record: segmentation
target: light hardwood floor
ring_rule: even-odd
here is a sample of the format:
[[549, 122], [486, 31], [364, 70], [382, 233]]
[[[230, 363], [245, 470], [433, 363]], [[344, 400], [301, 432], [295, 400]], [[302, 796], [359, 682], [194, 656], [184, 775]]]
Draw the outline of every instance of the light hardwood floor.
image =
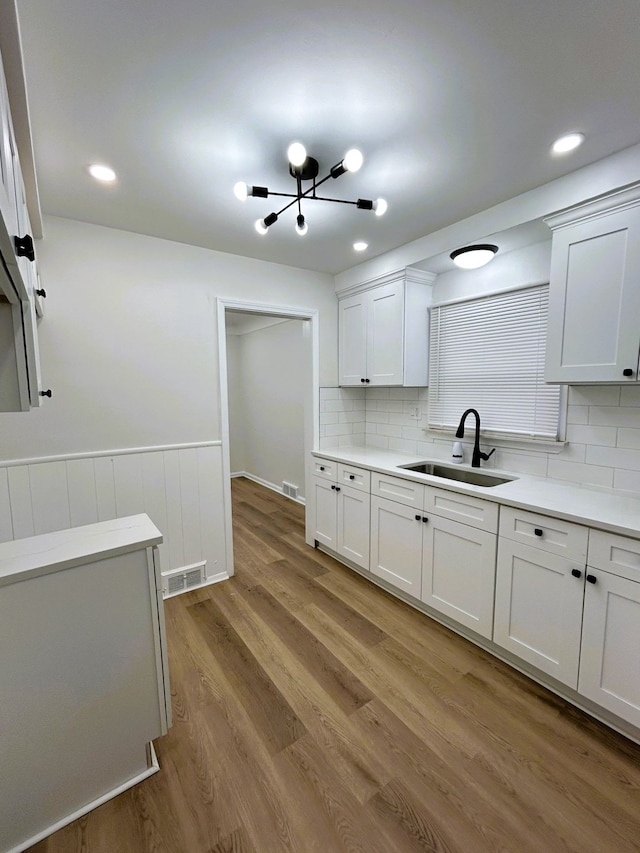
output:
[[230, 581], [166, 601], [174, 722], [169, 734], [155, 743], [162, 771], [31, 849], [36, 853], [147, 853], [285, 853], [410, 853], [414, 851], [455, 851], [459, 853], [622, 853], [640, 850], [640, 748], [321, 553], [304, 545], [303, 508], [246, 480], [233, 481], [236, 575]]

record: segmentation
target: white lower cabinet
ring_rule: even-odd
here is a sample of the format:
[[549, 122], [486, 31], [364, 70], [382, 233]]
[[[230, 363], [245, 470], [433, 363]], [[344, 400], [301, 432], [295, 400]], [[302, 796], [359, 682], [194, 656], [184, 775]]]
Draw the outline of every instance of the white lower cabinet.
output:
[[339, 485], [316, 475], [313, 479], [315, 509], [315, 540], [368, 571], [369, 563], [370, 529], [369, 525], [370, 507], [370, 494], [356, 487]]
[[494, 642], [573, 689], [577, 688], [584, 588], [584, 565], [552, 553], [501, 537], [499, 542], [496, 573], [495, 615], [493, 638]]
[[423, 525], [423, 564], [421, 601], [488, 639], [492, 637], [496, 547], [496, 534], [431, 514], [427, 523]]
[[586, 580], [579, 681], [578, 689], [581, 694], [640, 728], [640, 667], [638, 663], [638, 650], [640, 646], [640, 541], [592, 529], [589, 539], [589, 550]]
[[423, 541], [423, 531], [422, 512], [417, 512], [416, 508], [372, 495], [371, 502], [371, 573], [418, 599], [421, 593]]
[[[436, 515], [413, 505], [414, 495], [406, 496], [409, 505], [373, 495], [371, 501], [371, 573], [489, 639], [492, 631], [496, 536], [493, 532]], [[465, 512], [473, 509], [477, 499], [450, 492], [446, 512]], [[423, 504], [432, 507], [447, 494], [444, 490], [423, 488]], [[483, 518], [478, 524], [487, 523]]]
[[314, 462], [315, 538], [327, 548], [453, 621], [487, 639], [554, 680], [549, 686], [564, 685], [575, 693], [563, 694], [573, 702], [577, 693], [640, 731], [640, 540], [517, 508], [499, 505], [490, 500], [317, 458]]

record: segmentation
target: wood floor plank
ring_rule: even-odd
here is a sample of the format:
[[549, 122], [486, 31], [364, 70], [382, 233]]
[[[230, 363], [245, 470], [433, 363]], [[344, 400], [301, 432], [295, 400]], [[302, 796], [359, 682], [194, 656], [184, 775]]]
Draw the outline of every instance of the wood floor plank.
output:
[[305, 733], [306, 729], [280, 692], [269, 678], [243, 641], [213, 601], [209, 600], [191, 606], [188, 611], [206, 643], [243, 703], [256, 728], [273, 754], [283, 749]]
[[305, 543], [304, 508], [255, 483], [238, 477], [232, 483], [236, 574], [228, 581], [171, 598], [165, 602], [173, 711], [173, 728], [155, 744], [162, 771], [31, 848], [34, 853], [385, 853], [632, 853], [640, 852], [640, 747], [595, 721], [534, 682]]

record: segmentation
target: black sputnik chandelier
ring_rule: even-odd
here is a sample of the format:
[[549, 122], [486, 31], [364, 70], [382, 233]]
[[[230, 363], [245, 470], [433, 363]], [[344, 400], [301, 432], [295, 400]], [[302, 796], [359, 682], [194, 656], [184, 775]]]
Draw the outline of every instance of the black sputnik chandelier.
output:
[[[296, 141], [289, 146], [287, 153], [289, 161], [289, 173], [296, 181], [297, 193], [275, 192], [263, 186], [249, 185], [242, 181], [235, 184], [234, 195], [243, 202], [249, 196], [264, 198], [275, 196], [293, 199], [279, 210], [272, 212], [262, 219], [258, 219], [255, 224], [256, 231], [262, 235], [267, 234], [269, 229], [285, 211], [297, 205], [296, 232], [302, 236], [308, 232], [308, 226], [302, 211], [302, 200], [314, 200], [354, 205], [359, 209], [374, 211], [377, 216], [383, 215], [387, 209], [387, 202], [380, 197], [376, 200], [360, 199], [350, 201], [319, 196], [316, 190], [329, 179], [336, 179], [347, 172], [356, 172], [362, 167], [363, 155], [358, 149], [350, 149], [341, 161], [331, 168], [328, 175], [318, 181], [319, 165], [317, 160], [307, 155], [304, 145]], [[312, 182], [308, 189], [303, 189], [303, 182]]]

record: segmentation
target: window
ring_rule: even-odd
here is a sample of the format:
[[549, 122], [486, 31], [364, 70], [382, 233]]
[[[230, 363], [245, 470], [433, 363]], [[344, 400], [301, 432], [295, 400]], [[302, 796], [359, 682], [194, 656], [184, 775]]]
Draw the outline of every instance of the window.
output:
[[498, 433], [537, 438], [558, 439], [561, 387], [544, 384], [544, 366], [548, 305], [548, 285], [544, 284], [469, 300], [433, 306], [431, 317], [428, 423], [433, 428], [456, 428], [463, 412], [470, 407], [476, 408], [481, 416], [483, 429]]

